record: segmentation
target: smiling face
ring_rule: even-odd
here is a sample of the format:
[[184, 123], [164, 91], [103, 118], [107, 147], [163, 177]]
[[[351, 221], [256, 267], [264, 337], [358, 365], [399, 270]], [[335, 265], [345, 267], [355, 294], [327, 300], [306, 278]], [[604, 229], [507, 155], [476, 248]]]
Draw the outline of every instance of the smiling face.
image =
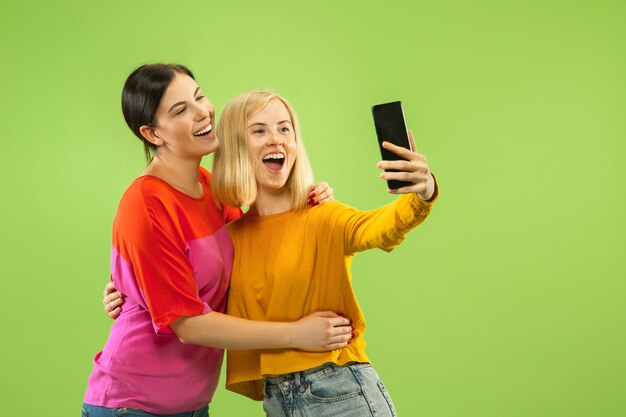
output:
[[268, 190], [283, 190], [291, 174], [292, 169], [297, 157], [298, 145], [296, 141], [295, 130], [288, 109], [280, 99], [274, 98], [262, 109], [250, 117], [247, 123], [247, 141], [249, 154], [252, 164], [256, 181], [259, 187]]
[[176, 73], [161, 100], [155, 116], [156, 126], [152, 127], [144, 126], [142, 132], [153, 143], [158, 147], [156, 151], [162, 154], [171, 153], [182, 158], [198, 158], [213, 152], [218, 148], [219, 144], [214, 133], [214, 109], [210, 101], [204, 95], [194, 80], [186, 74]]

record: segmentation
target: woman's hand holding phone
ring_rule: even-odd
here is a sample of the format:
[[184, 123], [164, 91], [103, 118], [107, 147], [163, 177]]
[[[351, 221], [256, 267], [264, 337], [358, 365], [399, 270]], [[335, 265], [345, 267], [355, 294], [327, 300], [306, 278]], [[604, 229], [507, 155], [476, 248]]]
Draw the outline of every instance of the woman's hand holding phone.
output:
[[[388, 142], [383, 142], [383, 147], [388, 150], [401, 157], [406, 160], [388, 161], [382, 161], [377, 164], [377, 168], [385, 170], [390, 169], [397, 170], [401, 172], [384, 172], [379, 175], [382, 180], [399, 180], [409, 182], [413, 184], [399, 188], [387, 190], [391, 194], [401, 194], [416, 193], [421, 200], [428, 201], [433, 197], [435, 190], [435, 181], [429, 169], [425, 156], [414, 151], [393, 144]], [[416, 149], [415, 141], [411, 132], [409, 130], [409, 138], [413, 149]]]

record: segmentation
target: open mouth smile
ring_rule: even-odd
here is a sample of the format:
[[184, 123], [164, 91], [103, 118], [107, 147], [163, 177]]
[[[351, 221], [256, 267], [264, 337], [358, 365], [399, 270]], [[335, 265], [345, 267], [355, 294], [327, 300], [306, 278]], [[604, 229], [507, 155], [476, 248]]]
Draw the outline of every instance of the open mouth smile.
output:
[[209, 125], [202, 129], [198, 131], [193, 133], [194, 136], [199, 137], [205, 137], [209, 135], [212, 131], [213, 127], [212, 124], [209, 124]]
[[262, 158], [263, 164], [271, 171], [280, 171], [284, 164], [285, 160], [285, 155], [281, 153], [271, 153], [266, 155]]

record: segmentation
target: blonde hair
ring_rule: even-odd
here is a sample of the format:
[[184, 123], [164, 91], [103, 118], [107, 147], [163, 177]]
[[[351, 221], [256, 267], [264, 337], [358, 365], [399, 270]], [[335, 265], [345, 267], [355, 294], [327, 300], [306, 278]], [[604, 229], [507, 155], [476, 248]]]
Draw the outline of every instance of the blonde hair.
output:
[[248, 121], [255, 114], [260, 111], [273, 99], [278, 99], [285, 105], [290, 116], [297, 145], [297, 155], [287, 182], [291, 198], [291, 209], [300, 209], [306, 207], [308, 196], [313, 180], [312, 170], [302, 140], [297, 117], [291, 105], [285, 99], [269, 90], [254, 90], [235, 97], [226, 105], [221, 114], [217, 127], [217, 136], [220, 142], [220, 146], [214, 154], [212, 184], [212, 193], [218, 204], [240, 207], [252, 204], [257, 197], [257, 186], [252, 163], [248, 150]]

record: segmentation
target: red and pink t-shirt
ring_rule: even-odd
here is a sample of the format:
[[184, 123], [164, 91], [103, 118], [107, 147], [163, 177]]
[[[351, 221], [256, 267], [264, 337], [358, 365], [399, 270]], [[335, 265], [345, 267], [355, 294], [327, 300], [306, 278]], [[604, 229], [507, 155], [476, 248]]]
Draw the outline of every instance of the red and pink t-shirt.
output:
[[136, 407], [149, 412], [167, 414], [193, 410], [204, 406], [210, 402], [218, 381], [224, 350], [181, 343], [169, 327], [170, 323], [183, 316], [193, 316], [215, 311], [224, 313], [233, 259], [233, 246], [224, 224], [241, 216], [240, 209], [226, 207], [221, 210], [215, 206], [210, 193], [210, 173], [201, 167], [199, 177], [204, 189], [204, 197], [196, 199], [184, 194], [157, 177], [143, 176], [134, 181], [122, 197], [113, 225], [113, 240], [111, 258], [111, 273], [115, 287], [125, 295], [122, 312], [112, 326], [106, 345], [94, 358], [94, 368], [90, 376], [84, 401], [88, 404], [107, 407]]

